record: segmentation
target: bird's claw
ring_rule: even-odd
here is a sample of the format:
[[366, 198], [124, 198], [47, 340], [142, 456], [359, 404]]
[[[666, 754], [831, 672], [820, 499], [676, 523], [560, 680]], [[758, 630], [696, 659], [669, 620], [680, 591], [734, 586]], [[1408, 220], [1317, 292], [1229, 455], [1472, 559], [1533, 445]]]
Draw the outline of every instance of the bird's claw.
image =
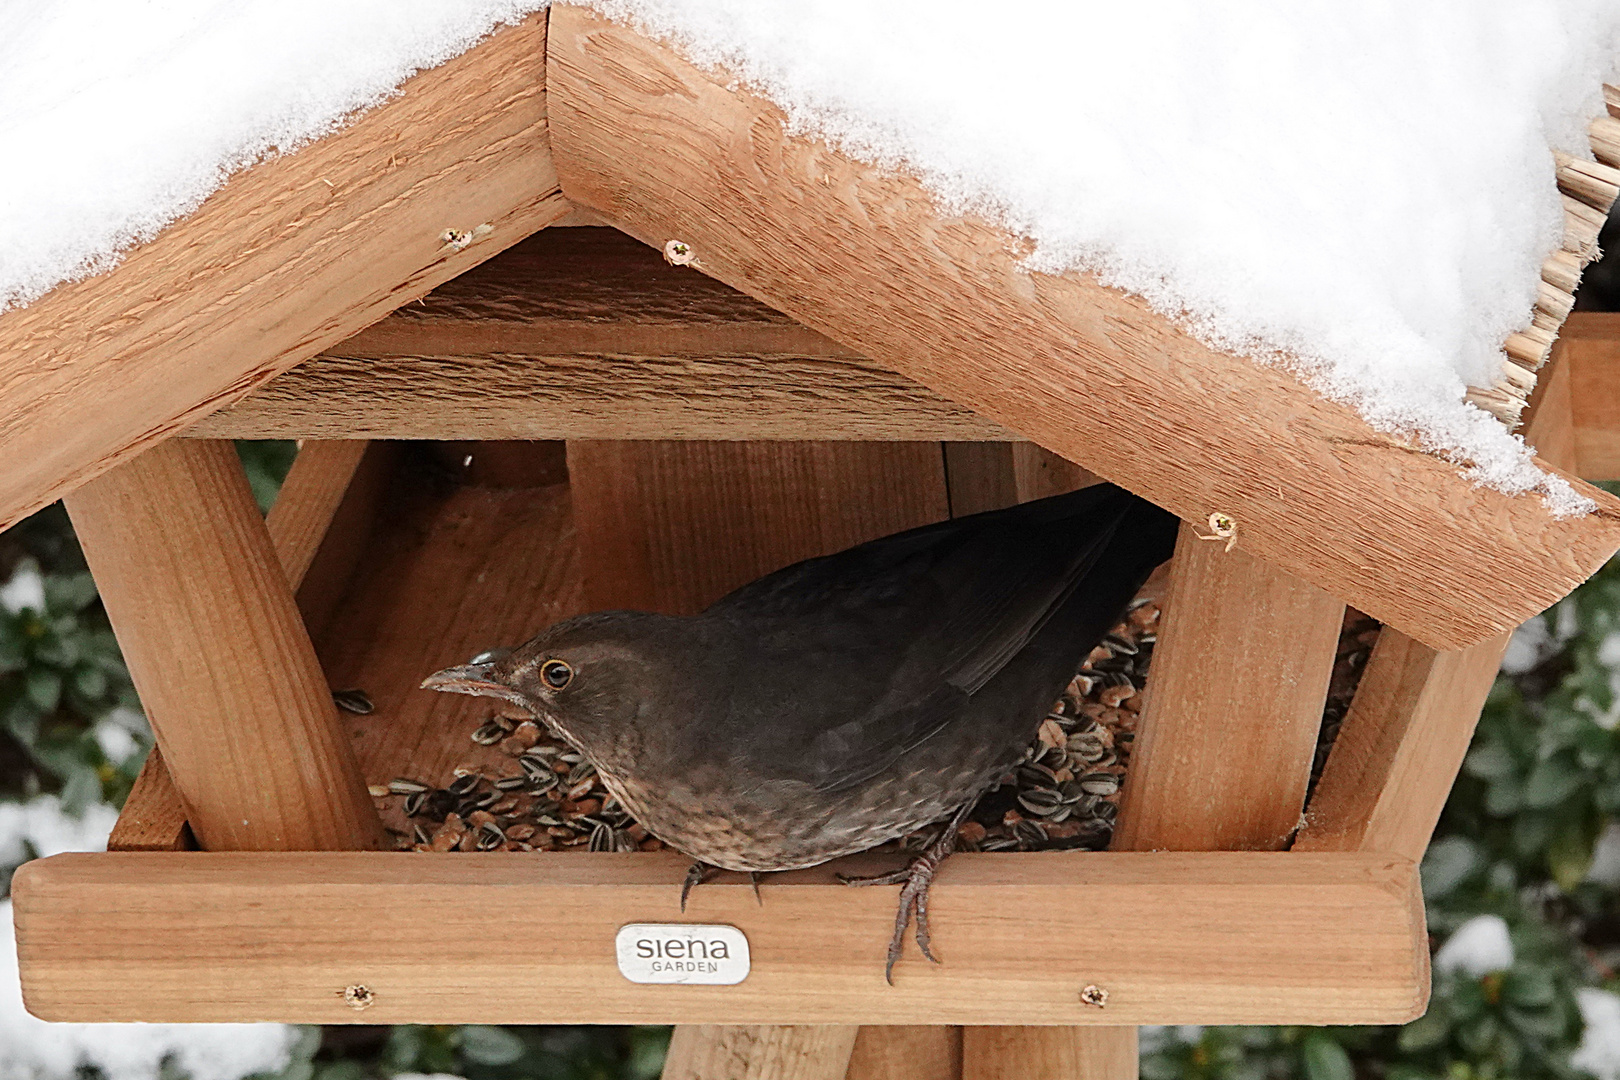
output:
[[893, 934], [888, 948], [885, 975], [886, 982], [893, 986], [892, 971], [902, 954], [905, 935], [914, 917], [916, 924], [915, 937], [921, 953], [931, 962], [938, 964], [940, 960], [932, 953], [927, 904], [929, 888], [940, 864], [954, 851], [956, 834], [975, 803], [969, 803], [958, 811], [939, 838], [905, 868], [885, 874], [866, 877], [849, 876], [841, 873], [837, 875], [844, 884], [854, 886], [888, 885], [897, 884], [902, 886]]
[[704, 883], [712, 879], [719, 870], [715, 867], [697, 860], [690, 866], [683, 882], [680, 897], [680, 909], [683, 914], [686, 910], [688, 898], [691, 891], [696, 885]]

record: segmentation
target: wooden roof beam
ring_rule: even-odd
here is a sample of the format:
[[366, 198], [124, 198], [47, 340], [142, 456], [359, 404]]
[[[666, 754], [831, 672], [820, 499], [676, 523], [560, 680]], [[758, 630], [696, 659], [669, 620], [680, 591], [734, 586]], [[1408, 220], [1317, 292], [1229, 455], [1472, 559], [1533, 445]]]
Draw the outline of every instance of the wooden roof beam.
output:
[[[565, 214], [548, 150], [544, 69], [544, 13], [497, 32], [470, 52], [410, 79], [398, 96], [311, 145], [235, 175], [190, 216], [129, 253], [115, 270], [54, 290], [32, 304], [0, 316], [0, 433], [7, 465], [0, 477], [0, 528], [16, 520], [337, 342]], [[443, 240], [448, 229], [467, 234], [465, 246]]]
[[996, 440], [1016, 435], [695, 270], [670, 266], [646, 245], [611, 228], [553, 228], [542, 231], [325, 352], [270, 381], [236, 404], [205, 417], [182, 434], [208, 438], [421, 439]]
[[648, 243], [687, 242], [704, 271], [932, 389], [1197, 523], [1218, 510], [1236, 518], [1241, 547], [1436, 648], [1461, 648], [1511, 627], [1565, 595], [1620, 547], [1620, 501], [1583, 486], [1601, 507], [1595, 515], [1556, 521], [1537, 500], [1475, 487], [1451, 465], [1372, 428], [1350, 408], [1327, 401], [1283, 371], [1214, 351], [1185, 334], [1145, 304], [1083, 276], [1029, 274], [1019, 267], [1015, 240], [981, 222], [939, 216], [926, 190], [912, 178], [856, 162], [821, 143], [787, 136], [780, 110], [647, 38], [575, 7], [553, 6], [548, 61], [553, 151], [563, 192]]

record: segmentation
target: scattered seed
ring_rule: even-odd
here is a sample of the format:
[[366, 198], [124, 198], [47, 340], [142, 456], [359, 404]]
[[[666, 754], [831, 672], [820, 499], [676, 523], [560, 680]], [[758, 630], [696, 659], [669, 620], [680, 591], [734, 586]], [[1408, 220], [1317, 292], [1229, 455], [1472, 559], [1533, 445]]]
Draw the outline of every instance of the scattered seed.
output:
[[428, 793], [424, 791], [416, 791], [406, 796], [402, 809], [407, 817], [416, 817], [422, 810], [427, 798]]
[[448, 790], [454, 795], [463, 796], [474, 790], [483, 779], [478, 773], [469, 773], [458, 777], [448, 786]]
[[1082, 776], [1079, 781], [1080, 787], [1085, 793], [1104, 797], [1117, 793], [1120, 787], [1119, 775], [1105, 772], [1093, 772]]
[[510, 791], [523, 787], [530, 782], [526, 775], [520, 774], [519, 775], [502, 777], [493, 781], [493, 785], [497, 790]]
[[332, 699], [337, 707], [347, 712], [359, 715], [368, 715], [374, 712], [375, 706], [367, 693], [359, 689], [332, 691]]
[[473, 742], [482, 745], [493, 745], [502, 741], [506, 736], [505, 729], [499, 724], [492, 720], [483, 724], [472, 733], [471, 738]]
[[397, 778], [389, 782], [388, 788], [389, 792], [396, 795], [407, 795], [415, 793], [424, 793], [430, 790], [430, 786], [417, 781], [404, 778]]
[[368, 785], [368, 793], [375, 798], [381, 798], [386, 797], [391, 793], [388, 785]]

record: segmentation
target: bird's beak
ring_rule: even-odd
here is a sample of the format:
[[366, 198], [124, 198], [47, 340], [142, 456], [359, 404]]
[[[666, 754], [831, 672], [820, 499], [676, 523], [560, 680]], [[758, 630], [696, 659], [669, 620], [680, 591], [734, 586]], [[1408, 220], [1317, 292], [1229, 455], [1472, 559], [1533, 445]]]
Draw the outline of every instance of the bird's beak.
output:
[[492, 663], [453, 666], [431, 674], [420, 683], [421, 688], [463, 694], [501, 698], [522, 704], [522, 700], [515, 690], [491, 677]]

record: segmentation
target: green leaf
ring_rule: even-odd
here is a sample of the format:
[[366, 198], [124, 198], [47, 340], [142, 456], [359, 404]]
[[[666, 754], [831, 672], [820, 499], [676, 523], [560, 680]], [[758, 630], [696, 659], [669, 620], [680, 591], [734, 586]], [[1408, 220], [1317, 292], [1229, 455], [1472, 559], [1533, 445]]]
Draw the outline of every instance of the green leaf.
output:
[[1445, 1043], [1449, 1036], [1451, 1026], [1444, 1010], [1432, 1006], [1424, 1015], [1402, 1027], [1398, 1037], [1398, 1046], [1404, 1052], [1413, 1053], [1435, 1048]]
[[1503, 1000], [1524, 1008], [1543, 1008], [1551, 1004], [1556, 996], [1556, 984], [1547, 969], [1520, 965], [1508, 973], [1504, 980], [1502, 991]]
[[95, 601], [98, 595], [93, 579], [89, 573], [70, 575], [47, 574], [44, 578], [44, 591], [48, 610], [55, 612], [78, 612]]
[[483, 1025], [469, 1025], [459, 1028], [461, 1053], [470, 1061], [478, 1064], [494, 1066], [508, 1065], [522, 1058], [526, 1049], [522, 1039], [503, 1028]]
[[1598, 832], [1589, 828], [1581, 815], [1568, 818], [1560, 822], [1547, 852], [1547, 863], [1553, 879], [1564, 893], [1571, 893], [1584, 880], [1590, 868]]
[[53, 670], [41, 668], [30, 669], [25, 678], [26, 693], [30, 701], [42, 712], [52, 712], [59, 702], [62, 686], [61, 675]]
[[1534, 767], [1524, 785], [1523, 798], [1525, 805], [1535, 808], [1544, 809], [1557, 805], [1579, 790], [1583, 778], [1573, 764], [1561, 758], [1552, 758], [1540, 762]]
[[1349, 1055], [1341, 1045], [1325, 1032], [1313, 1031], [1305, 1037], [1302, 1046], [1302, 1056], [1306, 1080], [1355, 1080], [1353, 1067]]
[[1431, 844], [1422, 860], [1420, 874], [1423, 892], [1426, 898], [1433, 899], [1448, 894], [1479, 868], [1483, 861], [1478, 846], [1466, 837], [1454, 836], [1440, 839]]
[[1464, 760], [1464, 768], [1467, 774], [1484, 780], [1496, 780], [1514, 775], [1518, 770], [1517, 762], [1509, 750], [1501, 744], [1486, 742], [1471, 748]]
[[1491, 783], [1487, 790], [1485, 800], [1485, 811], [1495, 817], [1509, 817], [1519, 810], [1523, 802], [1523, 787], [1516, 778], [1506, 777]]

